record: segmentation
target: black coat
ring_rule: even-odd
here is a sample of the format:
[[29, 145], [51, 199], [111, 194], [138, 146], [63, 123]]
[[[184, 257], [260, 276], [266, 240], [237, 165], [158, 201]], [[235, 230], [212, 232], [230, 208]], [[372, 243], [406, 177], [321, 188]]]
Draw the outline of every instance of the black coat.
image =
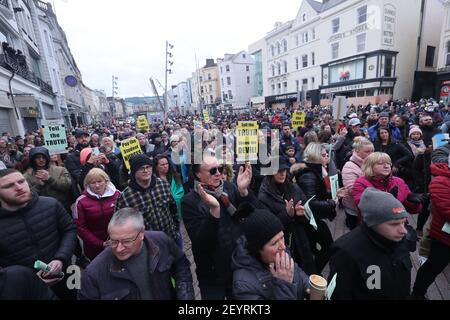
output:
[[[188, 234], [192, 243], [192, 249], [196, 266], [197, 277], [200, 284], [215, 285], [226, 287], [231, 287], [231, 281], [232, 277], [231, 268], [231, 256], [235, 248], [236, 241], [242, 233], [239, 227], [234, 224], [229, 213], [223, 205], [221, 205], [220, 219], [216, 219], [211, 215], [209, 206], [203, 202], [197, 192], [193, 190], [182, 198], [181, 208], [183, 219]], [[257, 202], [256, 198], [250, 193], [246, 198], [242, 198], [239, 193], [237, 186], [231, 183], [224, 182], [224, 190], [228, 195], [230, 201], [236, 208], [243, 202], [248, 201], [253, 203]]]
[[233, 299], [240, 300], [303, 300], [305, 296], [305, 292], [309, 287], [309, 280], [307, 275], [295, 264], [293, 283], [289, 283], [283, 280], [274, 277], [266, 267], [259, 261], [250, 255], [245, 247], [246, 240], [244, 236], [238, 240], [236, 249], [233, 254], [232, 260], [233, 274]]
[[[333, 246], [333, 254], [330, 260], [330, 274], [329, 281], [337, 272], [337, 280], [335, 290], [331, 298], [334, 300], [391, 300], [408, 299], [410, 292], [412, 263], [410, 259], [409, 250], [404, 238], [400, 243], [395, 243], [384, 238], [364, 224], [345, 235], [336, 241]], [[377, 273], [373, 267], [379, 267], [379, 287], [369, 289], [368, 284], [376, 285], [376, 279]]]
[[397, 168], [410, 167], [414, 159], [414, 155], [410, 152], [406, 146], [399, 142], [395, 141], [390, 142], [388, 145], [382, 145], [378, 139], [374, 145], [376, 150], [374, 151], [387, 153], [390, 157], [393, 165]]
[[302, 190], [296, 185], [292, 184], [292, 189], [290, 190], [282, 197], [274, 192], [270, 187], [269, 181], [266, 177], [261, 186], [258, 196], [258, 200], [282, 221], [284, 227], [285, 241], [293, 256], [293, 258], [307, 274], [311, 274], [315, 272], [315, 268], [313, 256], [310, 247], [308, 236], [306, 230], [311, 229], [309, 222], [306, 217], [290, 217], [286, 210], [285, 200], [293, 199], [294, 207], [301, 200], [303, 205], [306, 203], [307, 199]]
[[32, 267], [37, 259], [49, 264], [54, 259], [61, 260], [66, 267], [70, 262], [74, 250], [77, 237], [77, 229], [71, 217], [56, 199], [44, 197], [40, 197], [33, 193], [33, 197], [29, 204], [25, 207], [13, 212], [0, 208], [0, 266], [22, 265]]

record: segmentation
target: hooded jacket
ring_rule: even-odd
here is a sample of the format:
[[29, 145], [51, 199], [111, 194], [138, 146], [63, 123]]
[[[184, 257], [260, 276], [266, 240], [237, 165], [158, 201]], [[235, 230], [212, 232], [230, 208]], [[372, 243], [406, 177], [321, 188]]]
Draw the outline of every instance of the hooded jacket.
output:
[[[24, 176], [29, 184], [31, 189], [36, 192], [41, 196], [51, 197], [57, 199], [66, 209], [66, 210], [70, 208], [72, 196], [70, 192], [72, 183], [69, 173], [66, 168], [53, 165], [50, 165], [50, 156], [48, 150], [44, 147], [36, 147], [31, 150], [29, 155], [30, 161], [30, 168], [25, 172]], [[35, 177], [37, 169], [35, 160], [38, 155], [44, 155], [46, 158], [46, 169], [49, 173], [49, 179], [42, 184], [40, 180]]]
[[433, 164], [431, 167], [431, 172], [435, 177], [430, 184], [429, 189], [432, 202], [432, 219], [430, 233], [431, 237], [450, 247], [450, 234], [446, 233], [442, 231], [443, 227], [446, 223], [450, 223], [450, 201], [449, 197], [450, 183], [450, 169], [446, 163], [442, 163], [440, 164]]

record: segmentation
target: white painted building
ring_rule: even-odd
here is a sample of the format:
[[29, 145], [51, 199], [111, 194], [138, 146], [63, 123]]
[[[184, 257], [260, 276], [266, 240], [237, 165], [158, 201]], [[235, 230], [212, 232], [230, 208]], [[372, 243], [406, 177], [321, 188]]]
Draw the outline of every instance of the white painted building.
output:
[[443, 0], [445, 8], [444, 13], [444, 19], [440, 35], [441, 39], [440, 44], [438, 51], [437, 72], [437, 82], [436, 86], [438, 94], [437, 95], [439, 100], [443, 101], [443, 103], [448, 104], [450, 103], [450, 0]]
[[185, 115], [191, 108], [191, 98], [190, 87], [186, 81], [180, 83], [175, 86], [172, 86], [172, 89], [168, 91], [168, 95], [169, 99], [168, 100], [169, 110], [179, 114]]
[[[277, 23], [275, 28], [264, 38], [266, 58], [263, 62], [264, 86], [267, 107], [283, 108], [296, 105], [299, 99], [303, 98], [298, 92], [307, 90], [306, 97], [315, 104], [329, 104], [333, 95], [346, 95], [350, 103], [361, 104], [383, 102], [391, 98], [412, 98], [416, 78], [415, 95], [422, 95], [430, 85], [435, 74], [435, 63], [433, 59], [433, 48], [439, 47], [440, 40], [435, 31], [441, 22], [443, 15], [441, 0], [426, 0], [422, 8], [422, 0], [326, 0], [322, 3], [312, 0], [303, 0], [295, 20], [284, 23]], [[255, 45], [251, 45], [250, 52], [255, 52]]]
[[254, 96], [254, 62], [252, 56], [245, 51], [242, 51], [236, 54], [225, 54], [224, 58], [218, 60], [220, 84], [222, 95], [223, 107], [228, 110], [237, 110], [248, 109], [251, 97]]

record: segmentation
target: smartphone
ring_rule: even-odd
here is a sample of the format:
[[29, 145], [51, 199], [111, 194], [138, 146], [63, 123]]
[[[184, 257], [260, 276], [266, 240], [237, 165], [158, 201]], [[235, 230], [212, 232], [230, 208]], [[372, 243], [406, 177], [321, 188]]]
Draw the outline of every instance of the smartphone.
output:
[[96, 147], [92, 149], [92, 154], [96, 156], [97, 156], [101, 153], [100, 152], [98, 147]]

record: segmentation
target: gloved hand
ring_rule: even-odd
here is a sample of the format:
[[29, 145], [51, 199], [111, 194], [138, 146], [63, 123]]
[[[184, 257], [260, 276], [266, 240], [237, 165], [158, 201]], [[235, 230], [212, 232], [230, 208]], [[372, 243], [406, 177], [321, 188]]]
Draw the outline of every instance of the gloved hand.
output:
[[398, 195], [398, 186], [394, 186], [389, 193], [391, 193], [396, 199]]
[[411, 202], [412, 203], [418, 204], [423, 202], [424, 200], [424, 194], [420, 193], [410, 193], [407, 197], [407, 201]]

